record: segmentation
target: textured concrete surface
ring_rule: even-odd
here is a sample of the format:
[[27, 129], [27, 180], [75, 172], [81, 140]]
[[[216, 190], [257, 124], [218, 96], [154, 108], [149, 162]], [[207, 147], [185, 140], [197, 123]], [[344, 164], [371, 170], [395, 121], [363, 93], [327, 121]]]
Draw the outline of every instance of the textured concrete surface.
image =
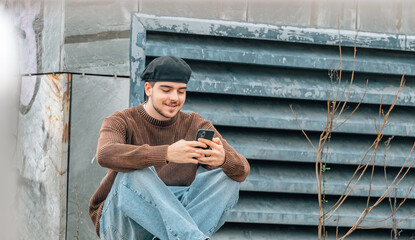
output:
[[156, 15], [227, 20], [243, 22], [262, 23], [280, 26], [293, 26], [319, 29], [323, 28], [347, 30], [359, 30], [359, 32], [371, 32], [397, 34], [415, 34], [415, 19], [411, 11], [415, 4], [407, 0], [399, 1], [383, 1], [377, 2], [365, 0], [341, 1], [320, 0], [306, 1], [266, 0], [230, 0], [224, 1], [214, 0], [204, 1], [178, 0], [174, 1], [160, 0], [125, 0], [121, 1], [109, 0], [102, 1], [94, 0], [83, 1], [77, 0], [67, 0], [65, 4], [65, 47], [64, 71], [83, 72], [101, 74], [109, 74], [128, 75], [128, 45], [130, 29], [130, 13], [137, 12]]
[[398, 2], [391, 1], [389, 2], [383, 1], [379, 4], [375, 4], [370, 1], [359, 1], [357, 8], [357, 29], [364, 31], [367, 29], [373, 32], [377, 32], [400, 33], [401, 22], [402, 12], [402, 4], [398, 4]]
[[70, 78], [66, 75], [45, 75], [32, 78], [22, 83], [22, 89], [28, 87], [32, 90], [31, 85], [27, 85], [27, 81], [34, 81], [36, 86], [32, 91], [22, 91], [22, 95], [30, 94], [32, 100], [27, 104], [21, 104], [20, 110], [18, 143], [20, 143], [20, 158], [17, 164], [19, 170], [18, 193], [18, 208], [21, 216], [19, 227], [20, 239], [64, 239], [66, 223], [67, 163], [69, 127]]
[[174, 16], [198, 18], [209, 19], [216, 19], [238, 21], [246, 21], [248, 9], [247, 6], [247, 0], [229, 0], [225, 1], [221, 0], [178, 0], [174, 1], [168, 0], [141, 0], [139, 8], [141, 13], [152, 14], [162, 16]]
[[79, 43], [65, 44], [64, 71], [72, 72], [101, 74], [118, 75], [129, 75], [129, 38], [125, 38], [121, 39], [114, 39], [98, 41], [85, 42]]
[[313, 2], [311, 12], [310, 27], [327, 28], [349, 30], [354, 30], [356, 25], [356, 11], [357, 1], [355, 0], [331, 1], [333, 0], [315, 0]]
[[276, 25], [308, 26], [310, 26], [311, 12], [312, 5], [315, 4], [311, 1], [305, 1], [300, 4], [299, 2], [295, 1], [272, 1], [262, 0], [258, 1], [254, 0], [248, 0], [248, 21], [258, 23], [266, 23]]
[[130, 28], [131, 16], [131, 12], [138, 11], [138, 6], [139, 0], [65, 0], [65, 22], [69, 24], [65, 24], [65, 37], [77, 35], [86, 35], [104, 32], [109, 32], [129, 30]]
[[400, 22], [398, 22], [398, 24], [400, 23], [401, 24], [400, 31], [402, 33], [410, 35], [415, 35], [415, 16], [414, 12], [415, 6], [415, 1], [408, 1], [408, 0], [402, 2], [402, 18]]
[[10, 1], [8, 4], [9, 9], [14, 13], [16, 27], [18, 30], [20, 54], [20, 70], [21, 74], [34, 73], [59, 72], [61, 69], [61, 63], [63, 36], [63, 18], [64, 14], [63, 1], [44, 0], [40, 1], [35, 1], [26, 0], [22, 1]]
[[115, 111], [119, 111], [128, 107], [129, 85], [129, 78], [91, 77], [75, 75], [73, 79], [72, 91], [70, 155], [69, 164], [68, 201], [68, 218], [67, 239], [97, 239], [94, 228], [88, 214], [88, 206], [89, 200], [103, 178], [106, 174], [106, 170], [98, 165], [95, 159], [96, 146], [99, 135], [99, 130], [104, 119]]

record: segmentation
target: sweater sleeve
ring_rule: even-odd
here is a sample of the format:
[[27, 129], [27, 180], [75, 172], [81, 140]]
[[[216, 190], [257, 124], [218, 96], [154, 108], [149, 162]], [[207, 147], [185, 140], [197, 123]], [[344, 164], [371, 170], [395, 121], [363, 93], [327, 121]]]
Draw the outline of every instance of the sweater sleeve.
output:
[[[209, 125], [207, 128], [215, 131], [214, 137], [219, 137], [223, 145], [225, 152], [225, 159], [224, 163], [220, 166], [225, 174], [230, 178], [234, 180], [239, 182], [243, 182], [250, 173], [250, 166], [247, 160], [244, 156], [240, 154], [231, 146], [227, 142], [219, 133], [209, 121]], [[209, 165], [205, 168], [209, 169]]]
[[120, 116], [120, 113], [116, 113], [105, 119], [101, 127], [97, 147], [97, 162], [103, 167], [111, 169], [118, 172], [126, 172], [144, 168], [151, 166], [165, 165], [168, 145], [152, 146], [146, 144], [137, 146], [137, 145], [126, 144], [127, 134], [128, 134], [126, 121]]

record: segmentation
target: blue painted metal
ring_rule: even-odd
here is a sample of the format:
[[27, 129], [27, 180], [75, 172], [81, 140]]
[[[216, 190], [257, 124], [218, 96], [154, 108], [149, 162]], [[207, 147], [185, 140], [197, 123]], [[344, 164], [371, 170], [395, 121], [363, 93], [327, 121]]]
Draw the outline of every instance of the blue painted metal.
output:
[[[245, 191], [260, 192], [273, 192], [299, 194], [317, 194], [317, 190], [315, 174], [315, 164], [304, 164], [275, 162], [275, 163], [259, 161], [251, 161], [251, 172], [246, 181], [241, 184], [241, 190]], [[324, 184], [324, 193], [328, 195], [342, 195], [347, 184], [351, 178], [355, 170], [355, 166], [345, 166], [329, 164], [331, 170], [326, 172], [325, 176], [326, 180]], [[377, 167], [373, 177], [373, 182], [378, 183], [385, 183], [372, 185], [371, 190], [371, 196], [376, 197], [382, 196], [398, 173], [398, 169], [388, 169], [387, 172], [388, 185], [386, 185], [383, 167]], [[370, 184], [371, 168], [368, 169], [350, 193], [350, 196], [355, 196], [364, 197], [368, 195]], [[411, 170], [398, 186], [393, 190], [392, 195], [402, 199], [407, 195], [407, 191], [415, 182], [415, 170]], [[353, 186], [360, 173], [353, 180], [348, 190]], [[410, 192], [408, 198], [415, 198], [415, 192]]]
[[[250, 159], [273, 161], [283, 161], [304, 162], [313, 163], [316, 159], [316, 154], [309, 143], [300, 131], [291, 132], [289, 131], [275, 131], [254, 129], [228, 128], [217, 127], [224, 137], [233, 147], [246, 157]], [[366, 151], [372, 144], [374, 140], [374, 136], [350, 135], [343, 135], [339, 134], [332, 138], [329, 144], [329, 155], [326, 162], [333, 164], [358, 165], [361, 161]], [[387, 166], [396, 167], [402, 166], [409, 155], [413, 143], [413, 139], [403, 138], [395, 138], [386, 153], [387, 157]], [[378, 153], [375, 166], [384, 166], [383, 156], [385, 149], [383, 142], [378, 148]], [[316, 147], [317, 145], [317, 134], [310, 134], [309, 137]], [[363, 163], [368, 163], [372, 150], [364, 160]], [[409, 162], [415, 157], [415, 153], [412, 153]], [[407, 162], [406, 166], [410, 165]]]
[[[323, 125], [326, 121], [327, 103], [314, 101], [300, 101], [277, 99], [244, 97], [238, 96], [212, 96], [189, 93], [183, 110], [188, 113], [193, 112], [197, 112], [204, 117], [211, 120], [215, 125], [241, 127], [275, 129], [298, 130], [299, 128], [296, 118], [292, 113], [290, 106], [291, 105], [299, 120], [303, 129], [307, 131], [320, 131]], [[363, 134], [377, 134], [377, 129], [374, 122], [379, 120], [379, 105], [362, 105], [352, 116], [347, 122], [339, 127], [335, 132]], [[415, 137], [415, 108], [403, 108], [395, 107], [392, 114], [389, 119], [390, 124], [383, 131], [384, 135], [405, 136]], [[352, 112], [355, 108], [357, 104], [348, 104], [346, 109], [339, 119], [335, 126], [339, 126]], [[387, 111], [390, 106], [383, 106], [383, 111]]]
[[[254, 240], [258, 239], [263, 240], [316, 240], [317, 230], [314, 226], [295, 226], [287, 225], [265, 224], [254, 224], [232, 223], [226, 223], [212, 238], [212, 240]], [[391, 229], [362, 230], [359, 229], [345, 239], [350, 240], [391, 240]], [[398, 239], [410, 239], [414, 235], [409, 231], [403, 231]], [[345, 234], [348, 229], [346, 228], [339, 228], [339, 236]], [[335, 240], [336, 238], [335, 234], [329, 234], [326, 240]], [[326, 227], [326, 230], [330, 233], [334, 233], [337, 231], [332, 227]]]
[[309, 43], [333, 46], [337, 46], [340, 40], [343, 46], [352, 47], [356, 41], [357, 46], [383, 49], [396, 50], [415, 51], [415, 36], [364, 32], [348, 30], [344, 30], [330, 29], [324, 29], [308, 28], [288, 26], [278, 26], [266, 24], [256, 24], [252, 23], [202, 19], [175, 17], [167, 17], [142, 14], [133, 14], [146, 29], [148, 31], [167, 32], [171, 33], [190, 34], [225, 37], [231, 37], [249, 39], [255, 39], [277, 41], [286, 41], [298, 43]]
[[[340, 121], [361, 101], [362, 105], [352, 118], [332, 135], [324, 160], [332, 170], [325, 172], [324, 191], [329, 202], [323, 205], [328, 209], [342, 193], [349, 179], [376, 137], [375, 119], [379, 116], [379, 104], [382, 100], [384, 112], [393, 102], [403, 73], [405, 73], [406, 84], [405, 91], [400, 95], [383, 134], [383, 139], [377, 150], [371, 195], [375, 198], [381, 196], [386, 188], [384, 166], [387, 170], [386, 179], [391, 182], [401, 166], [415, 158], [415, 153], [410, 154], [415, 135], [415, 36], [392, 35], [329, 29], [316, 29], [210, 20], [155, 16], [133, 13], [131, 35], [131, 74], [130, 107], [142, 103], [144, 95], [139, 76], [147, 61], [157, 56], [172, 55], [184, 58], [194, 70], [189, 83], [187, 102], [183, 110], [187, 112], [197, 112], [211, 121], [234, 148], [248, 158], [252, 165], [252, 173], [241, 186], [240, 201], [222, 230], [212, 237], [216, 239], [277, 239], [279, 235], [287, 236], [280, 239], [316, 239], [317, 213], [317, 191], [314, 173], [315, 152], [301, 132], [289, 107], [291, 103], [301, 125], [315, 145], [326, 120], [326, 101], [334, 98], [338, 84], [335, 78], [329, 76], [332, 70], [340, 68], [338, 40], [342, 43], [342, 89], [350, 81], [353, 64], [353, 47], [356, 35], [357, 54], [354, 79], [345, 112]], [[370, 180], [370, 168], [335, 217], [340, 216], [340, 226], [349, 227], [357, 220], [365, 206]], [[389, 230], [358, 231], [349, 239], [390, 239]], [[411, 192], [402, 209], [395, 215], [397, 220], [415, 213], [415, 192]], [[415, 175], [412, 169], [405, 181], [391, 194], [401, 200], [415, 181]], [[379, 220], [390, 215], [389, 201], [385, 201], [368, 218], [372, 220]], [[415, 220], [411, 218], [397, 225], [409, 235], [415, 232]], [[389, 147], [384, 144], [389, 136], [395, 136]], [[377, 226], [372, 222], [365, 222], [364, 226]], [[336, 222], [328, 221], [326, 226], [335, 226]], [[372, 150], [362, 162], [369, 161]], [[381, 225], [390, 223], [390, 219]]]
[[[232, 211], [227, 221], [234, 222], [249, 223], [272, 224], [303, 225], [315, 225], [318, 217], [318, 204], [313, 195], [264, 194], [252, 193], [242, 193], [237, 205]], [[339, 226], [344, 227], [351, 227], [358, 219], [362, 212], [366, 204], [366, 198], [348, 198], [338, 210], [336, 216], [339, 216]], [[377, 221], [388, 218], [391, 213], [389, 202], [385, 201], [371, 211], [365, 219], [369, 220], [362, 223], [361, 227], [376, 226], [381, 226], [391, 224], [390, 226], [385, 226], [385, 228], [393, 228], [392, 218], [380, 223], [368, 222], [371, 221]], [[415, 200], [407, 200], [407, 204], [402, 205], [400, 209], [395, 213], [396, 220], [402, 219], [410, 215], [415, 212]], [[413, 229], [415, 223], [415, 219], [412, 218], [397, 224], [399, 229]], [[336, 199], [326, 196], [327, 202], [325, 206], [327, 211], [336, 201]], [[325, 226], [336, 226], [338, 222], [332, 221], [327, 221]]]
[[[193, 71], [192, 76], [192, 81], [189, 82], [189, 89], [196, 92], [215, 93], [237, 95], [293, 99], [301, 99], [310, 100], [327, 101], [330, 93], [332, 99], [336, 91], [337, 86], [328, 76], [328, 70], [314, 70], [292, 69], [277, 67], [255, 66], [236, 64], [229, 63], [225, 65], [217, 62], [195, 61], [188, 61]], [[356, 103], [360, 101], [364, 103], [379, 104], [382, 96], [384, 104], [392, 104], [399, 86], [401, 75], [395, 75], [368, 74], [357, 72], [354, 77], [354, 81], [349, 98], [349, 102]], [[415, 106], [415, 78], [410, 76], [406, 76], [407, 81], [405, 86], [405, 90], [400, 96], [397, 105], [408, 106]], [[346, 81], [350, 82], [350, 72], [343, 72], [342, 89], [348, 89], [348, 85], [345, 85]], [[366, 80], [368, 80], [366, 93], [363, 99], [366, 86]], [[381, 97], [379, 93], [383, 93]]]
[[[294, 44], [290, 42], [282, 42], [262, 41], [232, 38], [223, 38], [188, 35], [154, 33], [148, 36], [146, 50], [145, 48], [146, 55], [152, 56], [173, 55], [188, 59], [220, 62], [272, 66], [289, 67], [311, 69], [340, 69], [339, 50], [337, 46], [329, 46], [309, 44]], [[402, 75], [404, 73], [411, 75], [415, 74], [414, 61], [415, 53], [404, 53], [396, 51], [385, 51], [359, 48], [358, 54], [355, 63], [355, 70], [361, 72], [365, 72]], [[342, 51], [342, 69], [345, 71], [353, 71], [353, 48], [344, 48]]]

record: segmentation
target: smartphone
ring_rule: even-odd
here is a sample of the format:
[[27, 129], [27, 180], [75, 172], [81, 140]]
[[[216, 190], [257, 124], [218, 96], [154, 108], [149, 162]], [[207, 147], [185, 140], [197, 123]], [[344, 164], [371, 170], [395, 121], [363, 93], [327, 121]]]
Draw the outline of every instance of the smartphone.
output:
[[[200, 138], [202, 138], [207, 139], [212, 141], [214, 133], [214, 131], [209, 129], [198, 129], [195, 140], [196, 141]], [[209, 149], [209, 147], [205, 148], [202, 149]]]

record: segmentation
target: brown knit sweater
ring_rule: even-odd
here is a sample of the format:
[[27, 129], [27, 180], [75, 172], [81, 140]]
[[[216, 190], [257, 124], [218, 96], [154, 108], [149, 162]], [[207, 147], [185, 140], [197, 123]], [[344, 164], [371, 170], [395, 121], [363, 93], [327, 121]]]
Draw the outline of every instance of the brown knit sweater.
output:
[[167, 121], [160, 121], [147, 114], [142, 105], [130, 108], [120, 112], [116, 112], [105, 119], [101, 127], [97, 148], [97, 161], [103, 167], [108, 168], [108, 174], [90, 200], [89, 209], [89, 215], [96, 229], [97, 234], [99, 235], [99, 222], [105, 200], [110, 191], [118, 172], [127, 172], [152, 166], [154, 166], [159, 176], [166, 185], [183, 186], [189, 186], [195, 178], [198, 165], [194, 164], [186, 164], [168, 163], [166, 160], [167, 149], [169, 145], [182, 139], [190, 141], [194, 140], [198, 129], [213, 129], [215, 133], [214, 137], [219, 137], [223, 143], [225, 151], [225, 161], [221, 167], [225, 174], [236, 181], [243, 182], [248, 175], [250, 170], [250, 166], [245, 157], [235, 151], [221, 136], [209, 121], [205, 120], [199, 115], [195, 113], [189, 114], [180, 112], [173, 118]]

